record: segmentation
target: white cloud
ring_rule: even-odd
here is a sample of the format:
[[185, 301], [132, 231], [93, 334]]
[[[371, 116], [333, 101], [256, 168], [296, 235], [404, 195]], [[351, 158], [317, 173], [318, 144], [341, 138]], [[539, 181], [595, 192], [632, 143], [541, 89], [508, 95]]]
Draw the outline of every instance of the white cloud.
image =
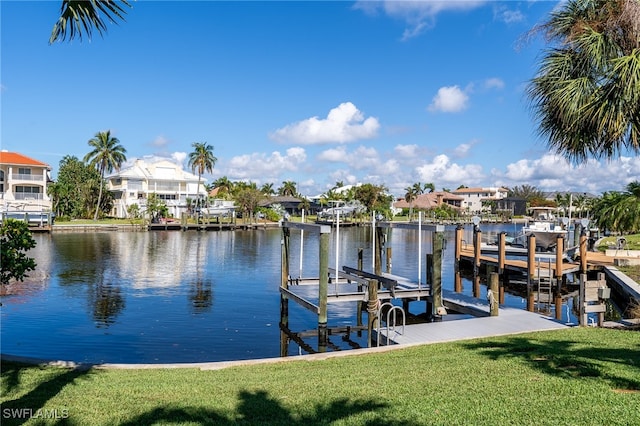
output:
[[177, 164], [183, 164], [187, 157], [187, 153], [185, 152], [174, 152], [171, 154], [171, 158], [175, 160]]
[[170, 141], [163, 136], [158, 136], [150, 143], [152, 146], [162, 148], [168, 145]]
[[404, 31], [402, 39], [404, 41], [417, 36], [435, 25], [435, 18], [439, 13], [447, 11], [463, 11], [473, 9], [483, 5], [486, 1], [455, 0], [443, 1], [407, 1], [387, 0], [380, 2], [365, 1], [357, 1], [353, 8], [361, 10], [368, 14], [375, 14], [380, 10], [388, 16], [405, 21], [408, 26]]
[[454, 112], [459, 112], [467, 108], [469, 98], [456, 84], [455, 86], [441, 87], [438, 91], [437, 95], [433, 98], [432, 102], [428, 108], [429, 111]]
[[345, 162], [347, 154], [345, 146], [340, 146], [335, 148], [329, 149], [322, 152], [316, 158], [321, 161], [334, 162]]
[[464, 143], [457, 146], [454, 150], [454, 156], [458, 158], [466, 157], [469, 152], [474, 144], [475, 144], [475, 141], [471, 143]]
[[414, 144], [410, 145], [406, 145], [398, 144], [394, 149], [395, 152], [399, 157], [404, 158], [412, 158], [418, 155], [418, 145]]
[[300, 147], [293, 147], [287, 150], [283, 156], [280, 152], [275, 151], [268, 155], [265, 153], [254, 153], [234, 157], [230, 160], [223, 173], [227, 175], [232, 179], [246, 180], [246, 179], [258, 181], [262, 183], [269, 182], [277, 182], [284, 172], [290, 173], [297, 172], [306, 160], [306, 153], [304, 149]]
[[494, 7], [494, 18], [495, 20], [503, 22], [507, 24], [511, 24], [524, 21], [525, 17], [520, 10], [512, 10], [503, 5], [498, 6]]
[[342, 143], [351, 142], [364, 139], [376, 138], [380, 125], [376, 117], [365, 118], [352, 102], [345, 102], [330, 111], [325, 119], [313, 117], [288, 125], [273, 132], [268, 137], [279, 142], [291, 142], [309, 145], [313, 144]]
[[446, 155], [442, 154], [434, 157], [431, 163], [424, 164], [416, 168], [416, 170], [419, 180], [423, 182], [433, 182], [437, 188], [442, 185], [476, 184], [482, 181], [484, 177], [482, 170], [482, 166], [473, 164], [467, 165], [461, 165], [451, 162]]
[[486, 79], [484, 83], [484, 87], [487, 89], [502, 89], [506, 86], [505, 85], [504, 81], [498, 78], [488, 78], [490, 79]]

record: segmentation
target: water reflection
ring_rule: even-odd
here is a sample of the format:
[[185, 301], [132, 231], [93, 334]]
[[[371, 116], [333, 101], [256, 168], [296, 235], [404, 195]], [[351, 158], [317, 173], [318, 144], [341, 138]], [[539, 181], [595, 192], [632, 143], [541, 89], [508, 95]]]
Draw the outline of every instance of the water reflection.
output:
[[[166, 231], [150, 232], [119, 232], [35, 235], [38, 245], [33, 252], [42, 275], [48, 277], [40, 290], [20, 299], [10, 295], [2, 298], [2, 352], [28, 356], [92, 362], [179, 362], [212, 361], [280, 356], [280, 269], [281, 229], [227, 232]], [[393, 250], [392, 272], [415, 280], [420, 272], [422, 282], [426, 282], [425, 256], [431, 251], [430, 233], [424, 232], [421, 238], [413, 231], [394, 229], [387, 235], [387, 244]], [[339, 236], [332, 232], [329, 266], [342, 265], [357, 266], [359, 248], [363, 251], [364, 269], [371, 269], [372, 259], [371, 228], [341, 228]], [[314, 277], [318, 272], [318, 237], [311, 235], [291, 235], [291, 276]], [[357, 326], [357, 303], [330, 304], [328, 325], [347, 328]], [[291, 302], [287, 325], [296, 332], [317, 329], [317, 315]], [[341, 350], [366, 345], [366, 333], [352, 332], [348, 337], [330, 336], [330, 350]], [[443, 287], [453, 290], [453, 243], [448, 243], [443, 258]], [[315, 339], [313, 335], [287, 348], [287, 355], [304, 354]], [[446, 229], [447, 240], [453, 240], [453, 230]], [[519, 303], [517, 297], [506, 303]], [[339, 238], [339, 250], [335, 244], [335, 238]]]

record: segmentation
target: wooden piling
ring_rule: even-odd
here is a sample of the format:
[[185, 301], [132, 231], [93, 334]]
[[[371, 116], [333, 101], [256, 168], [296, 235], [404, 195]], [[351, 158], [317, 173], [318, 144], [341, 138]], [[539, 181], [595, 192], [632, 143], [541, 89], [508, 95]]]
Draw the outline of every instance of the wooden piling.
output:
[[482, 231], [476, 226], [474, 229], [474, 235], [473, 239], [474, 243], [474, 275], [473, 296], [477, 298], [481, 297], [480, 296], [480, 269], [481, 263], [480, 259], [481, 255], [481, 239]]
[[505, 298], [504, 285], [507, 278], [507, 272], [505, 268], [506, 254], [506, 232], [501, 232], [499, 235], [498, 244], [499, 248], [498, 253], [498, 264], [499, 284], [499, 288], [497, 296], [494, 294], [498, 299], [501, 304], [505, 304]]
[[[377, 292], [378, 290], [378, 281], [374, 279], [369, 281], [368, 290], [368, 301], [367, 305], [368, 321], [368, 347], [373, 347], [373, 330], [377, 328], [379, 319], [377, 317], [377, 313], [379, 305]], [[380, 335], [376, 337], [380, 340]]]
[[489, 302], [491, 316], [498, 316], [499, 312], [499, 302], [497, 297], [499, 285], [499, 274], [494, 272], [489, 274], [489, 279], [488, 294], [487, 298]]
[[429, 282], [431, 285], [431, 289], [432, 309], [431, 314], [432, 318], [438, 319], [441, 318], [443, 305], [442, 294], [442, 257], [444, 246], [444, 232], [435, 232], [432, 237], [432, 266], [431, 281]]
[[319, 302], [318, 325], [318, 338], [319, 352], [323, 352], [326, 351], [328, 340], [327, 323], [328, 319], [327, 312], [328, 282], [329, 251], [330, 239], [330, 233], [320, 233], [319, 254]]
[[387, 247], [386, 250], [386, 271], [387, 273], [391, 273], [392, 265], [392, 249], [391, 247]]
[[535, 252], [536, 240], [535, 236], [532, 234], [527, 237], [528, 256], [527, 259], [527, 311], [534, 312], [535, 295], [533, 290], [535, 269]]
[[455, 231], [455, 245], [454, 250], [455, 254], [454, 261], [454, 292], [458, 293], [462, 292], [462, 279], [460, 271], [460, 266], [463, 235], [464, 228], [462, 226], [458, 225]]
[[587, 237], [584, 231], [580, 237], [579, 247], [580, 265], [580, 271], [582, 274], [586, 274], [587, 270]]
[[556, 247], [556, 268], [555, 273], [556, 277], [555, 298], [555, 320], [562, 320], [562, 298], [561, 291], [563, 279], [563, 271], [562, 264], [563, 266], [564, 243], [564, 237], [558, 237]]
[[[357, 309], [356, 316], [357, 326], [359, 327], [363, 325], [362, 316], [362, 310], [363, 312], [362, 306], [363, 302], [358, 300], [357, 305]], [[357, 267], [359, 270], [363, 270], [363, 256], [364, 248], [358, 248], [357, 259]], [[358, 283], [357, 288], [360, 293], [362, 290], [362, 285]], [[358, 334], [360, 337], [361, 332], [359, 328]]]

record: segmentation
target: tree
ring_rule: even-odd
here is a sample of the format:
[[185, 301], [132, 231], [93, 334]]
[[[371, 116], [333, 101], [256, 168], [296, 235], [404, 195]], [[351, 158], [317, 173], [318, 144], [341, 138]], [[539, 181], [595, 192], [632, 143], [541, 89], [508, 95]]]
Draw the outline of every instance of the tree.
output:
[[266, 196], [270, 196], [275, 194], [275, 191], [273, 187], [274, 184], [272, 183], [265, 183], [261, 186], [260, 191]]
[[35, 269], [36, 263], [34, 259], [27, 257], [26, 252], [36, 246], [36, 242], [32, 237], [27, 223], [24, 221], [7, 218], [0, 225], [0, 284], [8, 284], [12, 278], [23, 282], [25, 277], [28, 277], [27, 272]]
[[[104, 181], [101, 180], [98, 172], [95, 168], [82, 162], [76, 157], [67, 155], [60, 161], [57, 181], [49, 186], [55, 187], [52, 192], [56, 194], [55, 201], [55, 210], [58, 217], [81, 218], [89, 218], [91, 215], [91, 211], [97, 199], [100, 184], [104, 186]], [[108, 207], [111, 203], [111, 195], [108, 191], [101, 202], [103, 209]]]
[[355, 188], [355, 200], [359, 201], [363, 205], [370, 211], [388, 212], [390, 207], [391, 201], [393, 197], [387, 194], [387, 188], [382, 185], [374, 185], [370, 183], [365, 183]]
[[51, 44], [57, 41], [72, 40], [77, 36], [82, 41], [83, 31], [87, 36], [90, 39], [94, 29], [98, 31], [101, 36], [107, 31], [107, 22], [112, 23], [116, 23], [116, 19], [124, 20], [124, 15], [126, 11], [123, 6], [131, 7], [128, 0], [120, 0], [121, 5], [117, 2], [113, 0], [62, 0], [60, 18], [54, 25], [49, 42]]
[[404, 197], [405, 199], [409, 204], [409, 220], [413, 219], [412, 218], [413, 212], [413, 202], [417, 197], [418, 194], [416, 194], [413, 186], [408, 186], [405, 190], [406, 192]]
[[200, 196], [201, 176], [205, 171], [212, 172], [217, 160], [213, 153], [214, 147], [204, 142], [194, 142], [192, 145], [194, 151], [190, 153], [188, 163], [194, 173], [197, 171], [198, 175], [198, 206], [199, 204]]
[[168, 208], [165, 201], [159, 198], [156, 193], [151, 193], [148, 197], [147, 202], [147, 206], [146, 210], [152, 223], [157, 223], [160, 218], [168, 217]]
[[96, 167], [100, 175], [99, 193], [94, 216], [94, 221], [97, 219], [102, 197], [104, 176], [106, 171], [111, 172], [115, 169], [119, 170], [120, 166], [126, 161], [125, 150], [117, 138], [111, 136], [110, 130], [99, 132], [87, 143], [94, 149], [86, 155], [83, 160], [85, 163], [89, 163], [92, 167]]
[[592, 210], [594, 219], [598, 227], [618, 232], [627, 233], [631, 233], [640, 231], [640, 181], [635, 181], [628, 184], [625, 192], [605, 192], [601, 198], [593, 202]]
[[218, 195], [221, 196], [231, 194], [231, 193], [233, 189], [233, 182], [230, 181], [227, 176], [222, 176], [214, 181], [212, 185], [213, 185], [214, 188], [218, 188]]
[[569, 160], [582, 163], [590, 156], [610, 159], [626, 149], [634, 153], [640, 153], [640, 2], [636, 0], [569, 0], [552, 13], [549, 20], [533, 32], [543, 32], [554, 46], [547, 50], [541, 61], [537, 75], [529, 84], [527, 90], [540, 135], [548, 139], [549, 146]]
[[526, 185], [516, 186], [508, 190], [508, 196], [511, 197], [521, 198], [525, 200], [527, 204], [531, 205], [532, 201], [544, 199], [544, 193], [534, 186], [524, 184]]
[[247, 222], [245, 219], [247, 215], [251, 218], [253, 217], [253, 213], [256, 209], [259, 203], [264, 197], [260, 190], [249, 185], [244, 188], [238, 191], [235, 197], [235, 200], [238, 205], [243, 213], [243, 221]]
[[293, 181], [287, 180], [289, 181], [284, 181], [283, 180], [282, 185], [278, 190], [278, 194], [282, 196], [297, 196], [297, 192], [296, 183]]

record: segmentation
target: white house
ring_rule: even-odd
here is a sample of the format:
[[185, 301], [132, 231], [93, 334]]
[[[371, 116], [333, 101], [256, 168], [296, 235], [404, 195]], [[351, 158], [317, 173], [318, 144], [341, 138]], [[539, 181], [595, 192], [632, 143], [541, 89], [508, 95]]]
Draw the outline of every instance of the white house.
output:
[[137, 204], [141, 211], [145, 211], [149, 194], [155, 193], [160, 199], [165, 201], [169, 211], [169, 216], [180, 217], [182, 213], [187, 211], [187, 200], [205, 199], [207, 194], [204, 184], [207, 180], [202, 177], [199, 184], [197, 175], [184, 171], [181, 165], [168, 158], [154, 157], [145, 157], [141, 159], [135, 159], [126, 163], [121, 170], [106, 177], [109, 191], [114, 195], [114, 205], [111, 214], [116, 217], [127, 217], [127, 210], [130, 205]]
[[51, 200], [47, 192], [47, 185], [51, 180], [49, 176], [50, 165], [18, 153], [1, 150], [0, 155], [0, 195], [2, 202], [0, 208], [4, 211], [51, 212]]
[[508, 191], [507, 189], [499, 187], [490, 187], [488, 188], [460, 188], [454, 191], [453, 194], [463, 197], [461, 205], [462, 210], [472, 214], [479, 214], [486, 210], [490, 210], [491, 207], [483, 206], [483, 202], [500, 200], [507, 197]]

